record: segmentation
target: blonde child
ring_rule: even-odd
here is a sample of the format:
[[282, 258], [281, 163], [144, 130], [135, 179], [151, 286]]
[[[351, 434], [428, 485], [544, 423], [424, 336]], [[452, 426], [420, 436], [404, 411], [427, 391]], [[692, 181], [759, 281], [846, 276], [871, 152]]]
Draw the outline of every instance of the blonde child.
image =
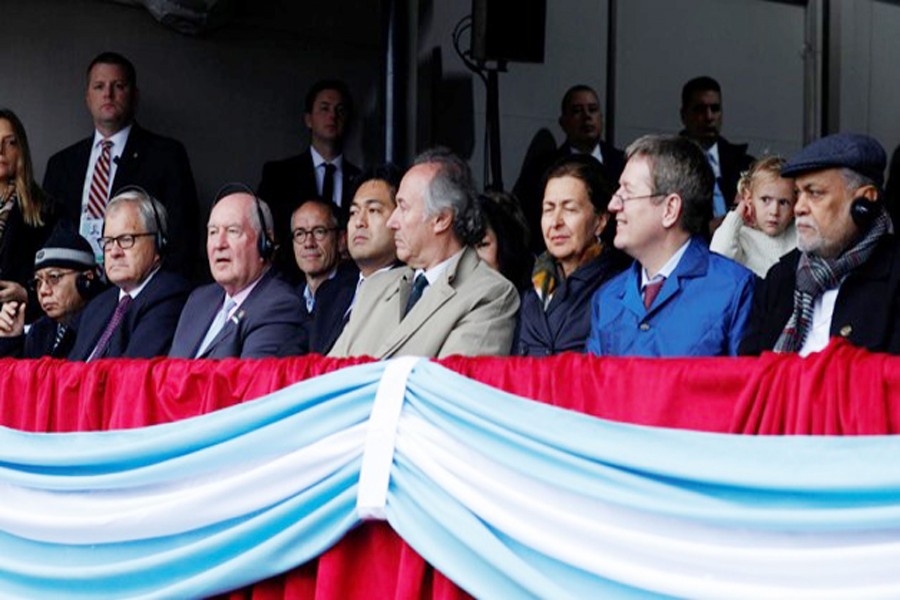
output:
[[755, 161], [747, 172], [743, 173], [738, 184], [738, 203], [735, 209], [728, 213], [712, 238], [710, 249], [742, 264], [764, 278], [768, 270], [782, 256], [796, 247], [797, 241], [793, 210], [795, 199], [793, 179], [781, 178], [780, 171], [785, 162], [781, 157], [768, 156]]

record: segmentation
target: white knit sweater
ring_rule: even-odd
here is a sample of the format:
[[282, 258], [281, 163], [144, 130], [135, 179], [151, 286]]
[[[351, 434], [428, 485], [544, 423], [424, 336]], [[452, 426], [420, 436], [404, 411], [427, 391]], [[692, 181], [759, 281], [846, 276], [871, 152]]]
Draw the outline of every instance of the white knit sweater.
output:
[[737, 211], [733, 210], [728, 213], [714, 234], [710, 246], [711, 250], [730, 258], [746, 266], [761, 277], [765, 277], [768, 269], [778, 261], [780, 257], [794, 249], [797, 244], [796, 228], [793, 222], [779, 236], [773, 237], [761, 231], [744, 225]]

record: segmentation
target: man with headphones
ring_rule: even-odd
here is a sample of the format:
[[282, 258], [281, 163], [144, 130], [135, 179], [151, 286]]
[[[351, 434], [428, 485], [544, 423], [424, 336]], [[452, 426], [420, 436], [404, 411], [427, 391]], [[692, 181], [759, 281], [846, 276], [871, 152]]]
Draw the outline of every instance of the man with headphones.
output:
[[214, 283], [197, 289], [191, 294], [179, 320], [170, 356], [185, 358], [253, 358], [304, 354], [308, 348], [307, 320], [301, 299], [291, 286], [276, 277], [271, 265], [274, 248], [272, 233], [272, 217], [269, 207], [244, 184], [228, 184], [217, 194], [207, 225], [207, 254]]
[[770, 269], [763, 284], [757, 291], [748, 332], [741, 346], [742, 354], [757, 354], [763, 351], [798, 352], [803, 356], [824, 349], [831, 337], [841, 337], [872, 351], [899, 353], [900, 347], [900, 259], [891, 221], [880, 200], [886, 159], [884, 148], [871, 137], [855, 134], [835, 134], [820, 139], [806, 146], [783, 167], [782, 176], [795, 178], [797, 197], [795, 208], [798, 249], [786, 255]]
[[65, 358], [73, 347], [78, 315], [87, 302], [104, 289], [91, 245], [68, 224], [61, 222], [53, 231], [42, 249], [38, 251], [35, 258], [33, 286], [39, 303], [45, 314], [34, 323], [26, 334], [24, 330], [25, 305], [15, 302], [5, 303], [0, 311], [0, 356], [30, 358], [46, 357]]
[[183, 277], [160, 268], [168, 245], [167, 236], [168, 215], [164, 206], [137, 185], [121, 189], [107, 205], [99, 244], [103, 251], [105, 274], [112, 287], [93, 300], [86, 308], [81, 318], [75, 343], [69, 359], [90, 361], [102, 358], [147, 358], [167, 355], [179, 316], [191, 287]]

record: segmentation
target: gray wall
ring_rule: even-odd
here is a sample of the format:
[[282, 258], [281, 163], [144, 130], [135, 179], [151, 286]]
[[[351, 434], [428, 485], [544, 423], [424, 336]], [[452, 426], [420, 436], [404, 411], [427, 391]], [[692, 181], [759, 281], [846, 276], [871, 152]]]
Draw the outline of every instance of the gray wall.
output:
[[[380, 1], [346, 0], [324, 4], [259, 0], [247, 3], [235, 23], [204, 37], [187, 37], [160, 26], [145, 10], [97, 0], [0, 0], [6, 37], [0, 55], [0, 103], [16, 110], [26, 122], [40, 175], [49, 154], [89, 134], [91, 124], [83, 102], [85, 65], [98, 51], [116, 48], [137, 64], [143, 97], [138, 119], [149, 128], [180, 139], [187, 145], [204, 202], [226, 180], [243, 180], [256, 185], [263, 161], [294, 154], [306, 145], [301, 106], [306, 87], [317, 77], [336, 75], [350, 82], [362, 114], [346, 151], [354, 162], [374, 163], [382, 158], [384, 125], [379, 112], [382, 65]], [[803, 78], [821, 62], [822, 49], [809, 31], [821, 17], [821, 0], [809, 0], [809, 8], [766, 0], [618, 0], [615, 141], [621, 147], [648, 131], [677, 132], [680, 85], [688, 78], [704, 72], [719, 78], [724, 87], [725, 135], [735, 142], [750, 142], [752, 152], [793, 152], [804, 142], [803, 122], [819, 123], [814, 112], [826, 99], [834, 115], [831, 128], [872, 133], [891, 151], [900, 139], [900, 81], [895, 64], [900, 51], [900, 4], [883, 0], [836, 0], [832, 2], [832, 85], [827, 98], [818, 97], [818, 88], [804, 91]], [[545, 63], [538, 65], [512, 63], [500, 80], [503, 174], [508, 189], [515, 180], [529, 144], [558, 144], [562, 138], [557, 122], [560, 96], [569, 85], [584, 81], [606, 94], [607, 0], [548, 0]], [[478, 180], [482, 174], [485, 88], [456, 57], [449, 38], [456, 22], [470, 12], [471, 0], [406, 0], [417, 13], [417, 69], [409, 84], [419, 109], [406, 117], [419, 148], [445, 142], [470, 157]]]
[[[96, 54], [109, 48], [127, 55], [136, 65], [141, 96], [137, 119], [148, 129], [179, 139], [186, 145], [204, 206], [223, 183], [238, 180], [257, 186], [263, 161], [299, 153], [308, 143], [302, 117], [305, 89], [320, 77], [340, 77], [349, 82], [362, 114], [348, 144], [347, 153], [353, 162], [362, 163], [364, 153], [377, 156], [381, 149], [382, 125], [375, 109], [381, 69], [380, 26], [343, 30], [328, 26], [334, 19], [330, 12], [322, 20], [303, 20], [301, 12], [290, 8], [291, 3], [257, 2], [255, 12], [240, 14], [234, 23], [203, 37], [187, 37], [162, 26], [145, 10], [97, 0], [0, 0], [5, 40], [0, 55], [0, 104], [14, 109], [25, 122], [39, 178], [50, 154], [92, 133], [92, 124], [84, 103], [85, 67]], [[378, 4], [360, 0], [357, 4], [361, 23], [378, 22]]]

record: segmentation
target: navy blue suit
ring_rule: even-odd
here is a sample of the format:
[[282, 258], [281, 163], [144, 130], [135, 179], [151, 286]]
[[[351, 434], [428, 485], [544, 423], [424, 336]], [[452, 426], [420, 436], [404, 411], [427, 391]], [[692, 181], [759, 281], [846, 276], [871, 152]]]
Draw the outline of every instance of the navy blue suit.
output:
[[[288, 284], [274, 276], [274, 271], [270, 269], [263, 277], [199, 358], [226, 358], [230, 357], [247, 358], [277, 357], [305, 354], [308, 350], [307, 316], [302, 300]], [[169, 357], [194, 358], [218, 311], [223, 307], [225, 296], [224, 288], [214, 283], [196, 289], [189, 298], [179, 320]]]
[[[168, 215], [168, 248], [163, 267], [190, 277], [198, 254], [199, 212], [196, 188], [185, 147], [179, 142], [147, 131], [135, 123], [130, 132], [124, 149], [117, 163], [115, 177], [110, 188], [111, 198], [117, 190], [129, 185], [139, 185], [165, 205]], [[82, 197], [85, 178], [93, 175], [87, 173], [93, 141], [93, 135], [53, 155], [48, 162], [43, 183], [44, 190], [60, 204], [63, 211], [75, 224], [80, 223], [82, 208]]]
[[59, 344], [54, 348], [57, 332], [57, 322], [44, 315], [32, 324], [27, 335], [4, 338], [0, 338], [0, 356], [33, 359], [47, 356], [57, 358], [65, 358], [73, 347], [75, 339], [75, 330], [72, 326], [68, 328]]
[[[97, 358], [148, 358], [167, 355], [171, 344], [180, 313], [190, 290], [190, 284], [180, 275], [159, 270], [128, 308], [122, 321], [110, 340], [105, 353]], [[87, 360], [91, 354], [113, 314], [119, 301], [119, 288], [114, 286], [96, 297], [85, 307], [80, 316], [75, 344], [69, 358], [73, 360]]]
[[525, 356], [546, 356], [568, 351], [583, 352], [591, 326], [591, 299], [598, 288], [622, 269], [612, 250], [607, 249], [594, 259], [583, 265], [570, 274], [555, 292], [546, 311], [535, 289], [529, 289], [523, 292], [516, 338], [513, 347], [513, 354]]
[[352, 261], [345, 261], [339, 265], [335, 277], [321, 283], [315, 294], [316, 301], [310, 324], [310, 351], [324, 355], [328, 353], [343, 330], [350, 317], [345, 318], [354, 296], [359, 278], [359, 270]]

